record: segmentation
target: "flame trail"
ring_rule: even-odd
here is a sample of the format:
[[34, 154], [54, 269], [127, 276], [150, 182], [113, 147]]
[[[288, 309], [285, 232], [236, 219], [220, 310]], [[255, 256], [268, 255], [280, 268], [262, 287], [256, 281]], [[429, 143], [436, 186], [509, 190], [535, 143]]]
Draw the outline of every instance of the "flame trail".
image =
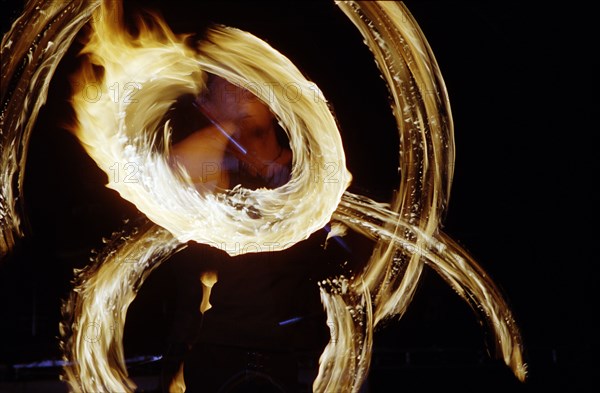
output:
[[[103, 8], [92, 17], [93, 34], [83, 50], [90, 60], [75, 78], [81, 86], [100, 83], [100, 98], [91, 102], [84, 94], [74, 93], [73, 104], [78, 121], [74, 131], [90, 156], [109, 177], [108, 187], [116, 190], [153, 221], [172, 232], [182, 243], [191, 240], [207, 244], [217, 244], [234, 256], [241, 251], [234, 245], [247, 243], [270, 244], [274, 251], [284, 249], [306, 238], [329, 221], [352, 177], [346, 169], [341, 139], [335, 120], [325, 101], [313, 99], [312, 95], [303, 94], [293, 101], [287, 99], [283, 88], [260, 92], [259, 98], [268, 104], [288, 133], [294, 158], [292, 176], [288, 183], [276, 189], [249, 190], [238, 187], [225, 193], [200, 195], [184, 169], [175, 174], [169, 163], [170, 131], [167, 126], [159, 137], [159, 122], [178, 97], [187, 93], [198, 94], [205, 89], [203, 81], [208, 71], [241, 86], [277, 84], [281, 86], [292, 84], [306, 92], [313, 86], [288, 59], [253, 35], [233, 28], [214, 28], [204, 42], [199, 42], [197, 54], [184, 44], [185, 37], [175, 37], [161, 19], [151, 26], [141, 26], [139, 35], [133, 40], [121, 25], [104, 21], [119, 19], [105, 14], [120, 10]], [[314, 181], [310, 170], [325, 163], [333, 163], [342, 170], [340, 179], [334, 182]], [[137, 84], [139, 90], [131, 99], [115, 100], [110, 92], [111, 86], [124, 86], [129, 83]], [[135, 182], [120, 181], [114, 177], [119, 173], [110, 169], [115, 165], [132, 165], [136, 172]], [[93, 73], [93, 66], [100, 66], [105, 71], [101, 82]], [[157, 151], [154, 146], [158, 138], [162, 138], [163, 151]], [[255, 252], [259, 248], [248, 248]]]
[[89, 19], [92, 10], [100, 1], [90, 2], [86, 6], [84, 1], [31, 1], [26, 4], [23, 14], [13, 23], [12, 28], [2, 38], [0, 42], [0, 223], [0, 260], [13, 249], [16, 240], [23, 237], [26, 229], [23, 195], [24, 171], [30, 135], [40, 109], [46, 100], [49, 84], [58, 64], [81, 28]]
[[[315, 392], [358, 392], [369, 370], [374, 327], [387, 317], [401, 318], [411, 301], [425, 263], [432, 268], [489, 323], [500, 355], [521, 381], [526, 377], [520, 332], [500, 291], [472, 257], [440, 230], [440, 221], [449, 201], [454, 159], [454, 134], [448, 95], [434, 55], [416, 21], [401, 2], [340, 2], [336, 3], [361, 32], [387, 83], [400, 138], [400, 182], [397, 196], [389, 203], [380, 203], [346, 191], [351, 180], [335, 120], [326, 102], [302, 94], [293, 102], [279, 89], [259, 92], [259, 98], [268, 104], [288, 135], [293, 155], [292, 179], [280, 188], [251, 190], [240, 187], [213, 194], [199, 194], [184, 167], [170, 167], [170, 125], [160, 128], [161, 118], [179, 95], [202, 93], [207, 73], [213, 73], [241, 86], [292, 83], [304, 92], [315, 88], [286, 57], [252, 34], [229, 27], [217, 27], [194, 49], [185, 44], [186, 36], [176, 36], [157, 15], [133, 38], [122, 25], [120, 3], [95, 1], [51, 2], [30, 2], [25, 11], [2, 40], [2, 79], [0, 123], [2, 179], [0, 190], [0, 256], [6, 254], [23, 234], [18, 203], [22, 203], [23, 171], [29, 135], [55, 69], [76, 34], [89, 19], [92, 32], [83, 52], [87, 60], [72, 81], [82, 87], [71, 99], [78, 118], [72, 130], [95, 162], [109, 176], [109, 186], [138, 207], [150, 220], [114, 236], [90, 267], [78, 273], [75, 290], [63, 309], [65, 320], [61, 325], [62, 346], [68, 365], [64, 377], [73, 391], [133, 391], [136, 385], [128, 379], [123, 357], [122, 337], [127, 309], [146, 276], [189, 240], [222, 247], [231, 254], [260, 251], [256, 246], [241, 250], [234, 244], [253, 243], [267, 245], [269, 250], [286, 249], [332, 221], [340, 231], [343, 225], [378, 242], [363, 272], [353, 277], [335, 277], [321, 284], [321, 298], [335, 336], [325, 348], [313, 387]], [[340, 171], [336, 182], [314, 181], [314, 169], [333, 163]], [[133, 182], [118, 181], [114, 165], [132, 168]], [[92, 84], [99, 88], [92, 100], [85, 89]], [[91, 341], [89, 328], [103, 332]]]
[[165, 260], [184, 247], [170, 232], [146, 220], [122, 231], [114, 233], [107, 246], [93, 261], [91, 265], [81, 271], [77, 271], [74, 290], [62, 309], [63, 321], [60, 325], [61, 345], [66, 363], [63, 379], [69, 384], [72, 391], [95, 392], [111, 392], [134, 391], [136, 386], [128, 377], [122, 344], [127, 310], [147, 276]]

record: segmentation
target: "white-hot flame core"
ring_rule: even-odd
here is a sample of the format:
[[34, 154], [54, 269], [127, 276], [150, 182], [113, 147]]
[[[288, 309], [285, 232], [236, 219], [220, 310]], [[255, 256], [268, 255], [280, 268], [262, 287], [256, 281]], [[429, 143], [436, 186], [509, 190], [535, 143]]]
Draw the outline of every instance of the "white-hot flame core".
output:
[[[378, 242], [363, 272], [351, 278], [337, 277], [321, 283], [321, 295], [333, 337], [321, 357], [319, 373], [313, 385], [314, 392], [358, 392], [367, 374], [370, 362], [374, 327], [385, 318], [402, 316], [411, 301], [425, 263], [432, 268], [489, 323], [499, 352], [521, 381], [526, 375], [519, 330], [500, 291], [472, 257], [440, 230], [440, 218], [448, 203], [453, 172], [454, 140], [450, 107], [442, 76], [422, 31], [401, 2], [336, 2], [359, 30], [370, 48], [388, 86], [400, 137], [400, 182], [397, 195], [390, 203], [381, 203], [345, 191], [351, 179], [333, 115], [324, 100], [315, 100], [315, 85], [305, 79], [287, 58], [250, 33], [227, 27], [213, 29], [208, 40], [192, 50], [184, 44], [184, 37], [174, 35], [159, 17], [141, 27], [139, 36], [131, 37], [121, 25], [119, 2], [79, 1], [52, 6], [43, 1], [28, 3], [24, 14], [2, 40], [2, 106], [0, 110], [0, 155], [4, 182], [0, 187], [0, 254], [11, 249], [15, 236], [22, 236], [15, 201], [21, 193], [23, 170], [29, 134], [55, 69], [76, 33], [93, 13], [90, 39], [84, 50], [89, 57], [73, 81], [84, 89], [94, 85], [95, 95], [80, 89], [72, 98], [78, 121], [73, 130], [89, 154], [109, 177], [109, 186], [133, 203], [152, 221], [115, 235], [90, 266], [78, 274], [75, 289], [63, 308], [64, 320], [61, 326], [62, 347], [67, 363], [64, 377], [73, 391], [132, 392], [136, 385], [127, 377], [122, 340], [127, 309], [147, 275], [189, 240], [215, 245], [234, 255], [244, 252], [270, 251], [288, 248], [331, 221], [334, 235], [350, 228]], [[291, 97], [279, 89], [257, 90], [260, 99], [268, 104], [288, 134], [294, 158], [292, 180], [277, 189], [248, 190], [241, 187], [214, 193], [199, 193], [183, 167], [172, 167], [170, 156], [170, 128], [159, 128], [164, 114], [180, 95], [202, 93], [207, 72], [216, 74], [240, 86], [296, 86], [302, 94]], [[335, 179], [323, 176], [332, 165], [338, 171]], [[101, 66], [103, 73], [98, 78], [91, 65]], [[17, 75], [21, 59], [26, 59], [23, 74]], [[205, 277], [206, 289], [216, 277]], [[36, 22], [25, 29], [28, 18]], [[258, 247], [239, 247], [251, 243]]]
[[[274, 251], [285, 249], [306, 238], [329, 222], [351, 178], [346, 168], [343, 148], [336, 122], [325, 100], [314, 98], [314, 87], [286, 57], [253, 35], [233, 28], [224, 27], [212, 29], [205, 42], [198, 43], [198, 52], [186, 47], [183, 37], [174, 36], [163, 23], [156, 22], [156, 31], [141, 27], [138, 37], [134, 39], [118, 24], [106, 24], [108, 10], [101, 7], [92, 19], [93, 34], [82, 52], [89, 54], [89, 61], [75, 78], [81, 86], [99, 85], [98, 100], [91, 100], [84, 94], [74, 94], [73, 103], [78, 122], [75, 133], [88, 153], [109, 177], [108, 187], [117, 191], [153, 221], [172, 232], [181, 242], [194, 241], [218, 246], [232, 255], [264, 249], [259, 247], [238, 247], [239, 243], [267, 245]], [[170, 132], [159, 128], [160, 120], [179, 96], [189, 93], [198, 95], [205, 89], [204, 82], [207, 72], [218, 75], [239, 86], [276, 86], [269, 90], [261, 89], [258, 97], [268, 105], [288, 134], [294, 159], [291, 179], [280, 188], [251, 190], [240, 187], [218, 193], [199, 193], [182, 165], [174, 170], [169, 161]], [[314, 174], [326, 165], [334, 165], [340, 172], [333, 181], [315, 181]], [[114, 87], [128, 85], [140, 88], [135, 95], [115, 101]], [[127, 181], [115, 169], [127, 166], [135, 171], [135, 176]], [[291, 97], [288, 91], [277, 86], [296, 86], [300, 93]], [[104, 71], [101, 81], [96, 79], [92, 66], [100, 66]], [[158, 152], [154, 144], [162, 138], [164, 150]]]

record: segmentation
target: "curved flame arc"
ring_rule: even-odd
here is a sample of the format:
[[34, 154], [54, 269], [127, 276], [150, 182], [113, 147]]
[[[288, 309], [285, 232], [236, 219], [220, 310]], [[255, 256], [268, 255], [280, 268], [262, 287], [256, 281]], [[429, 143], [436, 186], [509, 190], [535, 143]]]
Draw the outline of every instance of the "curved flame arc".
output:
[[[260, 247], [238, 248], [235, 244], [254, 242], [271, 251], [288, 248], [330, 222], [352, 229], [378, 242], [363, 272], [351, 278], [341, 277], [321, 285], [321, 298], [336, 337], [325, 347], [313, 389], [317, 392], [341, 391], [358, 392], [369, 370], [374, 328], [386, 318], [401, 318], [410, 303], [425, 265], [430, 266], [489, 323], [500, 355], [521, 381], [527, 377], [519, 329], [499, 289], [472, 257], [439, 228], [449, 200], [454, 166], [454, 132], [447, 90], [432, 51], [416, 21], [401, 2], [335, 2], [362, 34], [387, 84], [400, 138], [398, 195], [387, 204], [345, 191], [353, 178], [347, 170], [339, 130], [326, 101], [314, 99], [314, 87], [287, 58], [253, 34], [229, 27], [217, 27], [194, 49], [185, 44], [186, 36], [173, 34], [165, 22], [156, 15], [133, 38], [121, 24], [121, 3], [93, 1], [52, 2], [29, 2], [24, 13], [2, 39], [2, 80], [0, 116], [0, 158], [2, 182], [0, 188], [0, 255], [5, 255], [24, 234], [17, 200], [22, 201], [23, 171], [29, 137], [55, 69], [79, 30], [91, 19], [89, 40], [82, 53], [87, 59], [73, 81], [81, 86], [71, 100], [78, 119], [72, 130], [90, 155], [109, 178], [109, 186], [138, 207], [149, 219], [116, 233], [89, 267], [78, 273], [71, 298], [63, 304], [62, 346], [67, 362], [64, 377], [73, 391], [135, 391], [135, 385], [128, 377], [123, 355], [123, 329], [128, 308], [149, 273], [191, 240], [223, 248], [232, 255], [260, 251]], [[257, 84], [294, 84], [303, 93], [293, 102], [280, 90], [263, 91], [259, 98], [269, 105], [288, 134], [294, 157], [291, 181], [276, 189], [248, 190], [240, 187], [213, 194], [200, 194], [184, 168], [170, 165], [170, 128], [161, 121], [178, 96], [203, 92], [206, 73], [213, 73], [241, 86]], [[335, 182], [315, 181], [314, 173], [330, 163], [340, 170]], [[134, 181], [123, 181], [112, 168], [135, 168]], [[91, 327], [103, 333], [91, 341], [88, 331]], [[93, 85], [98, 91], [92, 98], [83, 90]], [[23, 28], [28, 20], [36, 22], [28, 32]]]

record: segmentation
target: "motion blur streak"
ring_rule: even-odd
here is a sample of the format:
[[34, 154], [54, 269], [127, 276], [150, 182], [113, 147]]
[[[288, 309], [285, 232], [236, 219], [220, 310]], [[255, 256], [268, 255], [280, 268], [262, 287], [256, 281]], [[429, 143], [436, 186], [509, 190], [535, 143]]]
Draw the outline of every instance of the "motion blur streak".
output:
[[[331, 277], [320, 284], [321, 297], [333, 335], [321, 357], [319, 372], [312, 389], [317, 392], [358, 392], [369, 372], [374, 328], [385, 318], [401, 318], [412, 300], [424, 266], [429, 265], [490, 325], [499, 354], [521, 381], [526, 377], [519, 329], [502, 294], [476, 261], [439, 228], [449, 200], [454, 164], [454, 130], [448, 96], [438, 65], [419, 26], [402, 2], [340, 2], [336, 3], [362, 34], [388, 86], [400, 139], [398, 192], [390, 203], [381, 203], [346, 191], [352, 179], [346, 168], [340, 133], [327, 102], [307, 93], [290, 100], [282, 90], [259, 91], [258, 98], [267, 103], [289, 136], [293, 157], [292, 179], [280, 188], [249, 190], [240, 186], [212, 193], [199, 192], [184, 168], [170, 166], [171, 127], [161, 120], [171, 105], [183, 94], [202, 94], [208, 73], [216, 74], [239, 86], [296, 86], [300, 92], [315, 92], [316, 87], [282, 54], [254, 35], [231, 27], [214, 27], [205, 39], [190, 46], [185, 35], [175, 35], [159, 15], [145, 15], [133, 37], [123, 25], [121, 3], [92, 1], [52, 2], [29, 2], [24, 12], [2, 40], [2, 80], [0, 116], [0, 230], [0, 257], [10, 252], [17, 239], [24, 236], [22, 185], [29, 137], [54, 72], [76, 34], [89, 21], [88, 41], [82, 52], [82, 67], [71, 79], [74, 89], [72, 103], [77, 119], [70, 129], [109, 179], [108, 185], [144, 213], [148, 220], [129, 223], [122, 231], [116, 232], [87, 268], [77, 272], [74, 291], [64, 304], [60, 343], [65, 357], [64, 378], [73, 391], [135, 391], [135, 385], [128, 377], [123, 354], [123, 331], [127, 310], [147, 275], [190, 240], [211, 245], [219, 244], [232, 255], [265, 250], [261, 247], [237, 247], [241, 244], [267, 244], [269, 252], [288, 248], [330, 222], [342, 234], [344, 226], [376, 241], [376, 246], [363, 272], [350, 276]], [[113, 165], [135, 167], [134, 181], [120, 181]], [[92, 100], [86, 90], [91, 84], [99, 89]], [[335, 168], [335, 179], [329, 176], [328, 168]]]

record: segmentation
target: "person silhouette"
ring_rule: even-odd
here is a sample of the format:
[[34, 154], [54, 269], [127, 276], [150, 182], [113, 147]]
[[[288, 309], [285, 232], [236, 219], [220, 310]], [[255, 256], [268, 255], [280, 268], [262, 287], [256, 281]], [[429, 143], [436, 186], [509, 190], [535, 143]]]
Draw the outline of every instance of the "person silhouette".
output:
[[[174, 258], [180, 267], [178, 284], [179, 302], [168, 349], [164, 358], [163, 391], [172, 392], [185, 386], [186, 392], [297, 392], [311, 380], [300, 381], [299, 366], [302, 356], [312, 365], [312, 376], [316, 375], [317, 358], [329, 340], [329, 330], [320, 300], [318, 282], [332, 275], [345, 256], [335, 247], [324, 248], [328, 233], [322, 228], [305, 240], [284, 251], [252, 253], [231, 257], [224, 250], [192, 242]], [[200, 193], [223, 192], [238, 185], [251, 189], [280, 187], [290, 179], [293, 158], [286, 135], [267, 105], [245, 88], [235, 85], [216, 75], [208, 75], [207, 91], [193, 103], [205, 119], [204, 125], [173, 145], [171, 150], [173, 163], [184, 167]], [[211, 275], [210, 284], [206, 279], [208, 271]]]

